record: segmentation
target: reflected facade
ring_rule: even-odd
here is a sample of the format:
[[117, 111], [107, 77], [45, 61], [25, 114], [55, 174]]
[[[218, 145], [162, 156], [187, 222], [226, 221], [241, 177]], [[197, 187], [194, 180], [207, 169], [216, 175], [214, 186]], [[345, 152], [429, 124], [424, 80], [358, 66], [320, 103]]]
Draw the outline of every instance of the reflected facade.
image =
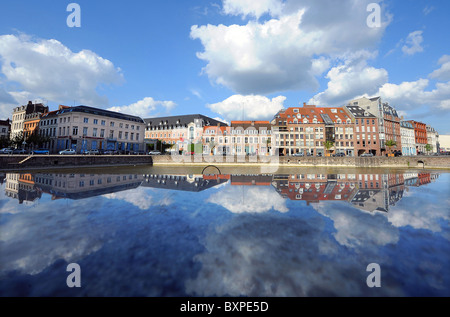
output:
[[[312, 169], [273, 174], [173, 172], [151, 169], [144, 173], [128, 170], [115, 174], [75, 173], [10, 173], [0, 175], [0, 296], [102, 296], [177, 297], [181, 296], [284, 297], [347, 296], [450, 296], [450, 273], [448, 267], [450, 259], [450, 229], [447, 197], [450, 186], [450, 173], [410, 171], [399, 173], [356, 172], [328, 173]], [[366, 283], [368, 263], [378, 263], [382, 270], [382, 288], [369, 288]], [[68, 263], [78, 263], [82, 271], [82, 288], [66, 287]]]
[[439, 173], [409, 173], [400, 174], [322, 174], [266, 174], [262, 175], [242, 174], [72, 174], [31, 174], [7, 173], [1, 181], [6, 183], [5, 190], [7, 197], [19, 200], [20, 204], [27, 202], [33, 202], [44, 194], [51, 195], [52, 200], [66, 198], [75, 200], [135, 189], [141, 186], [150, 188], [194, 192], [200, 192], [227, 183], [231, 186], [271, 186], [282, 198], [297, 201], [304, 201], [308, 204], [316, 204], [322, 201], [338, 201], [351, 204], [359, 209], [372, 212], [377, 211], [386, 212], [402, 198], [405, 188], [411, 186], [418, 187], [433, 182], [439, 177]]

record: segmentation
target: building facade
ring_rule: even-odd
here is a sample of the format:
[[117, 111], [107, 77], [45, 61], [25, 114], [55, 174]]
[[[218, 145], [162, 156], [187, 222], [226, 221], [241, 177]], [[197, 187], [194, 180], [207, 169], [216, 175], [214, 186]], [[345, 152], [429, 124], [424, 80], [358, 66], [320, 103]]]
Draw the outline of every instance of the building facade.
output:
[[9, 140], [10, 139], [11, 127], [11, 120], [9, 119], [5, 120], [0, 120], [0, 139], [5, 139]]
[[349, 105], [344, 107], [351, 116], [355, 123], [355, 152], [356, 156], [360, 156], [365, 153], [370, 153], [376, 156], [380, 156], [381, 152], [379, 134], [378, 128], [379, 128], [378, 120], [376, 116], [364, 109], [358, 106], [353, 105]]
[[402, 151], [402, 155], [406, 156], [417, 155], [417, 152], [415, 144], [415, 137], [414, 128], [411, 122], [405, 121], [401, 121], [401, 137]]
[[[402, 149], [401, 143], [400, 118], [396, 110], [391, 106], [388, 103], [382, 102], [381, 97], [368, 98], [364, 97], [350, 101], [349, 104], [355, 106], [359, 106], [376, 116], [378, 119], [378, 126], [380, 145], [380, 149], [383, 155], [389, 151], [400, 150]], [[386, 146], [386, 141], [391, 141], [395, 142], [395, 145], [391, 147]]]
[[[355, 125], [350, 116], [342, 107], [338, 108], [319, 107], [304, 104], [303, 107], [293, 107], [279, 111], [271, 122], [273, 135], [272, 146], [279, 148], [279, 152], [283, 155], [292, 155], [297, 153], [301, 153], [305, 155], [325, 155], [335, 153], [343, 153], [348, 156], [354, 156], [354, 131]], [[325, 148], [328, 143], [331, 147]]]
[[231, 132], [231, 139], [233, 147], [230, 153], [238, 155], [265, 155], [272, 154], [272, 124], [268, 121], [232, 121], [231, 124], [232, 129]]
[[436, 130], [432, 127], [428, 125], [426, 125], [427, 137], [427, 144], [431, 145], [431, 151], [427, 151], [428, 154], [432, 154], [440, 152], [439, 151], [439, 135]]
[[26, 116], [35, 113], [44, 113], [48, 112], [48, 107], [41, 104], [34, 104], [30, 100], [27, 105], [20, 106], [13, 109], [10, 138], [12, 140], [18, 136], [23, 136], [25, 125]]
[[424, 154], [426, 150], [426, 145], [428, 141], [427, 137], [426, 124], [418, 121], [411, 120], [407, 122], [410, 122], [414, 128], [415, 141], [415, 145], [418, 156], [420, 154]]
[[[96, 108], [84, 106], [75, 107], [63, 108], [57, 111], [56, 147], [56, 151], [67, 149], [73, 149], [78, 153], [83, 153], [88, 150], [113, 150], [126, 152], [141, 151], [145, 150], [144, 142], [145, 128], [144, 120], [139, 117]], [[53, 122], [53, 128], [55, 127]]]
[[193, 115], [187, 115], [164, 117], [152, 118], [144, 119], [146, 125], [145, 130], [145, 138], [147, 142], [161, 141], [164, 144], [171, 144], [173, 150], [182, 151], [189, 151], [190, 144], [197, 144], [201, 147], [204, 127], [213, 126], [227, 126], [226, 123], [198, 114]]
[[202, 140], [203, 148], [203, 154], [208, 154], [247, 155], [267, 155], [271, 154], [271, 149], [272, 126], [269, 121], [231, 121], [231, 127], [219, 126], [209, 126], [204, 128]]

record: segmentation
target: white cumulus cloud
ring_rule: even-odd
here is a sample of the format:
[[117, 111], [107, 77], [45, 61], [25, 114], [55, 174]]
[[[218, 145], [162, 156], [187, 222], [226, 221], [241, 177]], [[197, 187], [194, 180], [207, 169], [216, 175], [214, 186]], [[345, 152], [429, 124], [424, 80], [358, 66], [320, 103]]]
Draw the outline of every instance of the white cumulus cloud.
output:
[[283, 5], [282, 1], [278, 0], [260, 0], [256, 1], [252, 0], [223, 0], [223, 12], [227, 14], [236, 15], [242, 15], [243, 17], [252, 16], [258, 18], [264, 14], [269, 13], [272, 15], [278, 15], [282, 12]]
[[0, 54], [1, 72], [9, 83], [19, 83], [19, 88], [14, 91], [7, 91], [12, 95], [17, 94], [16, 102], [22, 103], [28, 100], [17, 100], [22, 96], [33, 96], [32, 100], [39, 98], [59, 103], [75, 100], [79, 103], [96, 106], [103, 106], [108, 104], [107, 96], [101, 96], [96, 89], [102, 85], [119, 84], [124, 80], [120, 68], [115, 67], [112, 62], [89, 50], [82, 50], [78, 52], [74, 52], [60, 42], [54, 39], [36, 39], [22, 33], [21, 35], [0, 35]]
[[139, 116], [143, 118], [152, 117], [158, 115], [161, 111], [166, 112], [170, 111], [172, 109], [176, 106], [176, 103], [172, 101], [163, 101], [155, 100], [151, 97], [147, 97], [134, 103], [129, 105], [112, 107], [107, 110], [114, 111]]
[[276, 192], [271, 187], [249, 186], [228, 186], [218, 192], [211, 195], [207, 200], [207, 202], [213, 203], [224, 207], [233, 213], [263, 213], [269, 211], [273, 208], [276, 211], [284, 213], [288, 211], [285, 200]]
[[444, 55], [439, 59], [438, 64], [442, 66], [441, 67], [432, 72], [429, 76], [430, 78], [439, 80], [444, 81], [450, 81], [450, 55]]
[[204, 48], [202, 52], [197, 53], [197, 57], [207, 63], [203, 71], [213, 82], [227, 87], [240, 94], [266, 94], [291, 90], [318, 90], [318, 83], [316, 78], [330, 66], [325, 62], [329, 56], [373, 47], [380, 39], [390, 19], [383, 21], [380, 28], [369, 28], [366, 24], [368, 1], [340, 1], [339, 7], [332, 1], [301, 1], [288, 0], [284, 2], [278, 1], [252, 1], [251, 6], [248, 2], [224, 1], [224, 12], [229, 14], [258, 17], [267, 12], [272, 18], [262, 22], [252, 19], [244, 25], [195, 25], [191, 27], [191, 38], [200, 40]]
[[273, 115], [281, 109], [286, 98], [285, 96], [280, 96], [270, 99], [264, 96], [256, 95], [249, 95], [245, 96], [241, 95], [233, 95], [225, 100], [217, 103], [207, 105], [208, 108], [224, 117], [229, 121], [233, 120], [244, 119], [254, 120], [271, 119]]
[[327, 87], [324, 91], [316, 94], [308, 103], [326, 106], [339, 106], [357, 96], [376, 93], [379, 88], [388, 81], [388, 72], [384, 69], [378, 69], [367, 65], [367, 60], [375, 55], [367, 51], [355, 52], [350, 56], [343, 57], [344, 62], [330, 69], [325, 77], [329, 80]]

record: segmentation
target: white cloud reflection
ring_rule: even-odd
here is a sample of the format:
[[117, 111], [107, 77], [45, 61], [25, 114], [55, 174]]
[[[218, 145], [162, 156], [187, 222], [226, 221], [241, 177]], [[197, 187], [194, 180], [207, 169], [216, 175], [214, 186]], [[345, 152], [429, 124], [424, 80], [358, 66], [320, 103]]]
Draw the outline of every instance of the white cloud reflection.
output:
[[284, 213], [288, 211], [286, 204], [286, 200], [284, 199], [275, 191], [271, 187], [253, 186], [227, 186], [222, 190], [213, 194], [205, 201], [216, 204], [221, 206], [233, 213], [263, 213], [271, 210], [272, 209]]

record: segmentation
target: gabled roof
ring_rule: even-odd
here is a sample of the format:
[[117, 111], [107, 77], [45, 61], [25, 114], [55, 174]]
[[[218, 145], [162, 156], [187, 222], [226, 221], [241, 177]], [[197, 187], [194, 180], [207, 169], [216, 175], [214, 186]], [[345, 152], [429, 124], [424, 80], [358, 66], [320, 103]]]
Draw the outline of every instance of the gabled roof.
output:
[[368, 111], [358, 106], [352, 105], [347, 105], [346, 107], [349, 112], [356, 118], [375, 118], [377, 117]]
[[317, 107], [313, 105], [305, 105], [302, 107], [291, 107], [287, 109], [282, 113], [279, 113], [279, 118], [274, 119], [276, 123], [281, 119], [283, 121], [287, 121], [287, 123], [298, 122], [302, 122], [306, 119], [310, 124], [316, 120], [317, 123], [333, 124], [338, 123], [339, 120], [344, 123], [349, 119], [351, 120], [348, 114], [343, 107]]
[[192, 114], [188, 115], [170, 116], [162, 117], [146, 118], [144, 120], [147, 125], [151, 127], [162, 126], [184, 126], [196, 121], [194, 120], [197, 119], [203, 120], [202, 121], [203, 126], [228, 126], [227, 124], [221, 121], [216, 120], [200, 114]]

